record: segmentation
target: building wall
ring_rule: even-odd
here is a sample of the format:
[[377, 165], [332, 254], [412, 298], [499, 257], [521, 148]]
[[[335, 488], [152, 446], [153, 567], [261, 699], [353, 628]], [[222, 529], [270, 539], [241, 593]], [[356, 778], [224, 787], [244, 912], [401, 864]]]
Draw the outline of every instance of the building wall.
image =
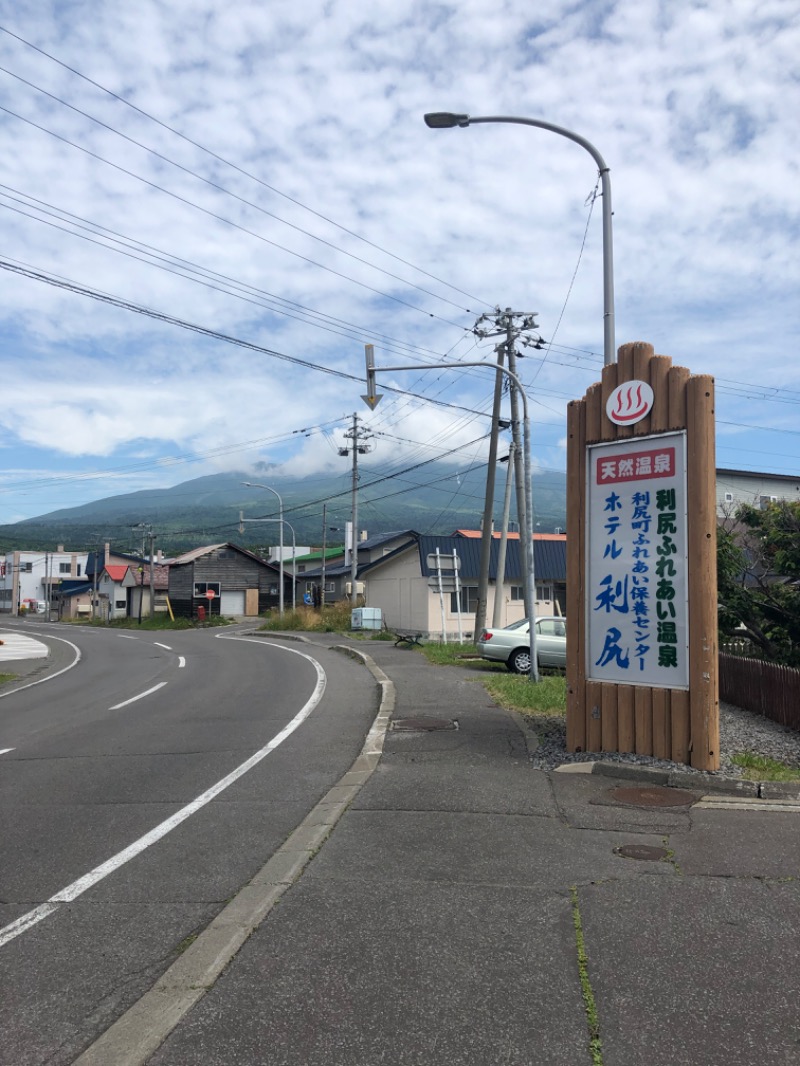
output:
[[[235, 591], [245, 593], [246, 611], [250, 611], [257, 602], [258, 614], [277, 606], [279, 601], [278, 591], [279, 577], [274, 570], [231, 548], [220, 548], [187, 563], [169, 566], [169, 595], [175, 616], [192, 617], [196, 615], [198, 606], [204, 606], [209, 613], [220, 614], [220, 596], [211, 601], [193, 597], [194, 587], [197, 582], [219, 582], [221, 593]], [[290, 572], [284, 574], [284, 592], [285, 606], [290, 608], [292, 582]]]
[[364, 575], [366, 587], [366, 602], [368, 606], [380, 608], [387, 628], [428, 633], [428, 592], [426, 580], [421, 577], [418, 552], [415, 545], [375, 571]]
[[[367, 586], [367, 605], [381, 609], [387, 629], [419, 632], [434, 639], [442, 636], [442, 615], [438, 590], [429, 588], [427, 578], [421, 575], [418, 549], [415, 545], [407, 551], [365, 575]], [[504, 626], [525, 616], [523, 601], [511, 600], [511, 582], [503, 586], [503, 601], [500, 626]], [[452, 598], [449, 592], [444, 594], [445, 614], [445, 629], [448, 640], [458, 640], [459, 614], [452, 610]], [[471, 640], [474, 632], [474, 610], [460, 615], [462, 636], [464, 640]], [[553, 600], [537, 600], [536, 611], [538, 615], [548, 615], [554, 612]], [[487, 618], [493, 617], [495, 587], [489, 586]], [[467, 579], [463, 585], [477, 588], [477, 579]]]
[[796, 479], [775, 477], [765, 474], [718, 470], [716, 477], [716, 504], [718, 517], [731, 517], [740, 505], [745, 504], [757, 507], [775, 500], [800, 501], [800, 475]]
[[26, 600], [47, 600], [48, 580], [55, 591], [61, 579], [78, 578], [85, 575], [87, 554], [74, 552], [12, 551], [0, 559], [0, 612], [18, 614], [20, 605]]

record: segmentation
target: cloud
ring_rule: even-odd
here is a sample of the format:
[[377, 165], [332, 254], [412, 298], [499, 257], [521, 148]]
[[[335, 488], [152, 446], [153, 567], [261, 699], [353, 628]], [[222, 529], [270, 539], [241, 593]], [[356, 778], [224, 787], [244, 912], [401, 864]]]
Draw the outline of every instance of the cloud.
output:
[[[786, 118], [797, 111], [800, 26], [777, 0], [668, 4], [550, 0], [534, 7], [519, 0], [429, 4], [380, 0], [366, 8], [339, 0], [263, 4], [173, 3], [38, 5], [35, 14], [0, 0], [0, 23], [186, 136], [184, 140], [6, 34], [0, 34], [0, 64], [52, 96], [0, 72], [0, 104], [29, 121], [0, 112], [6, 150], [0, 163], [5, 257], [202, 326], [359, 376], [365, 342], [375, 343], [378, 365], [436, 362], [447, 351], [466, 359], [474, 319], [495, 304], [538, 312], [542, 335], [557, 342], [544, 364], [523, 363], [545, 450], [563, 438], [565, 404], [596, 378], [602, 349], [602, 249], [599, 201], [586, 228], [597, 167], [581, 146], [543, 130], [494, 124], [431, 132], [422, 123], [422, 112], [450, 108], [480, 115], [529, 115], [575, 130], [595, 144], [612, 169], [617, 341], [644, 338], [691, 369], [719, 376], [718, 414], [724, 421], [791, 429], [800, 389], [797, 310], [800, 183]], [[329, 462], [327, 445], [292, 431], [341, 418], [361, 405], [359, 383], [306, 370], [4, 271], [0, 308], [2, 393], [0, 444], [16, 468], [123, 466], [129, 454], [196, 453], [249, 440], [272, 440], [248, 454], [306, 472]], [[442, 450], [486, 429], [486, 421], [463, 411], [386, 400], [369, 419], [377, 429], [391, 423], [405, 441], [436, 439]], [[388, 379], [398, 386], [474, 411], [487, 408], [492, 376], [421, 371]], [[777, 470], [797, 469], [796, 445], [789, 433], [765, 446]], [[746, 466], [766, 434], [735, 434], [734, 466]], [[781, 390], [782, 404], [723, 384], [752, 380], [755, 366], [759, 383]], [[44, 216], [51, 204], [76, 218]], [[104, 237], [76, 226], [105, 226]], [[66, 108], [56, 96], [106, 125]]]

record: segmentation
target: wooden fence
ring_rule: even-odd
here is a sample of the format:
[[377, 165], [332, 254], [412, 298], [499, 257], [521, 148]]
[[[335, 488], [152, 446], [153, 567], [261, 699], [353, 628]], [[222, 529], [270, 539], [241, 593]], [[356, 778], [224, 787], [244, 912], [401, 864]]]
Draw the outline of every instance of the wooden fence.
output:
[[762, 715], [792, 729], [800, 730], [800, 670], [755, 659], [725, 654], [719, 654], [719, 667], [720, 698], [735, 705]]

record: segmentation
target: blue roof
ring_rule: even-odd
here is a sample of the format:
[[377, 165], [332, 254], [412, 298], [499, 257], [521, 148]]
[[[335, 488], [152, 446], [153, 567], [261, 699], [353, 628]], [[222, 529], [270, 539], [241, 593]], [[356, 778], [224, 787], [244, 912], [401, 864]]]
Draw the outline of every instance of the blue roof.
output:
[[[461, 561], [459, 572], [461, 579], [477, 580], [480, 570], [481, 539], [477, 538], [420, 536], [419, 545], [421, 569], [423, 576], [435, 575], [436, 568], [427, 566], [428, 554], [435, 554], [438, 546], [441, 555], [452, 555], [454, 549]], [[534, 540], [534, 572], [537, 581], [566, 581], [566, 541], [538, 541]], [[505, 570], [505, 580], [522, 579], [520, 562], [520, 541], [510, 539], [507, 543]], [[489, 580], [497, 580], [497, 562], [500, 543], [499, 539], [492, 539], [489, 572]]]

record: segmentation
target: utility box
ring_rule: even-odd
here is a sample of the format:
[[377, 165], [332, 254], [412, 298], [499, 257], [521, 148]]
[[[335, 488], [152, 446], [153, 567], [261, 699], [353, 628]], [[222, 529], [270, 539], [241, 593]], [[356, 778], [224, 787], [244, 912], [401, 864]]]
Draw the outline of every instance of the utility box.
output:
[[382, 610], [379, 608], [373, 608], [364, 607], [353, 609], [351, 613], [351, 630], [382, 630]]

